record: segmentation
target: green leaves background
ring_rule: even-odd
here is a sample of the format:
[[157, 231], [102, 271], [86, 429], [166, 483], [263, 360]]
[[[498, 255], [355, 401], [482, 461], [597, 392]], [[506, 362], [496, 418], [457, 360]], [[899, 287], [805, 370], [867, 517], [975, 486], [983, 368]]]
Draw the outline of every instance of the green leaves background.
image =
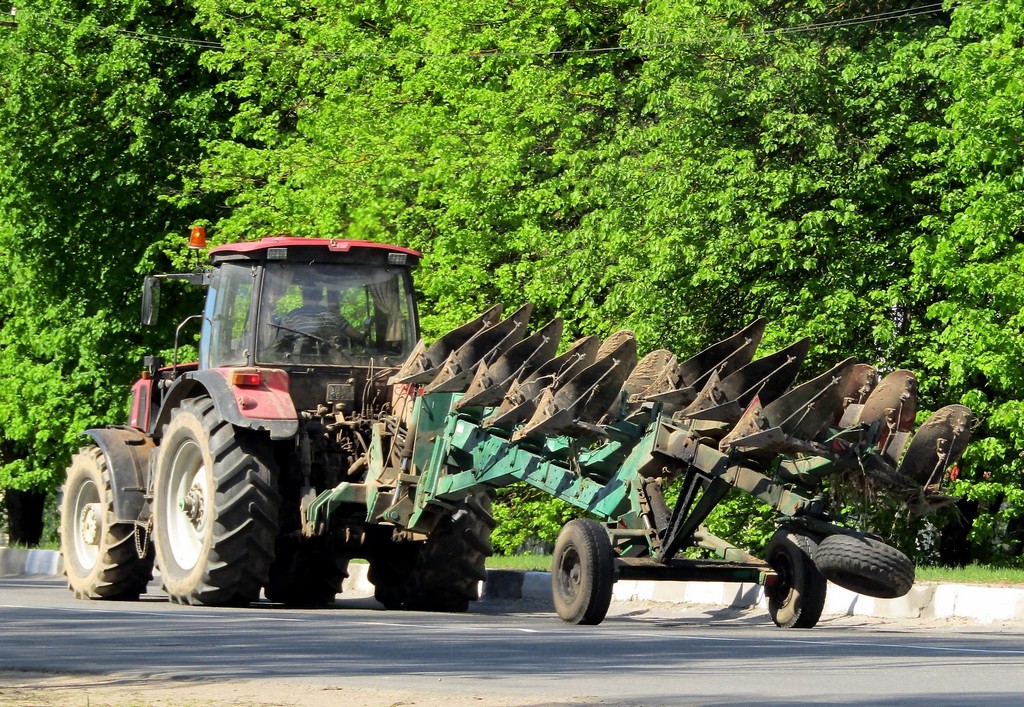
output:
[[426, 335], [434, 336], [494, 303], [536, 302], [540, 319], [562, 314], [568, 338], [632, 327], [645, 351], [664, 346], [687, 355], [763, 314], [772, 320], [763, 348], [768, 352], [806, 335], [814, 341], [807, 376], [850, 354], [888, 370], [908, 366], [920, 375], [922, 414], [954, 401], [971, 405], [980, 419], [956, 489], [985, 502], [976, 542], [1011, 557], [1006, 524], [1021, 513], [1022, 298], [1024, 1], [967, 1], [954, 4], [713, 0], [571, 2], [509, 1], [139, 0], [61, 2], [28, 0], [0, 31], [0, 487], [54, 487], [81, 428], [122, 421], [126, 392], [143, 353], [169, 347], [170, 335], [139, 331], [136, 294], [141, 273], [183, 265], [179, 234], [195, 221], [207, 224], [215, 243], [288, 231], [297, 235], [372, 239], [408, 245], [426, 253], [418, 278]]

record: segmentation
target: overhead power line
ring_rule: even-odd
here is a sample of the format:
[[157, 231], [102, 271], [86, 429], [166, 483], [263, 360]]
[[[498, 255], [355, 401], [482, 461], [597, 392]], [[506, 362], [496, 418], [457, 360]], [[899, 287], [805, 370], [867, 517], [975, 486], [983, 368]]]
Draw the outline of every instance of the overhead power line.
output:
[[[642, 43], [600, 47], [553, 50], [511, 50], [487, 49], [443, 54], [405, 50], [397, 52], [375, 53], [316, 50], [308, 53], [309, 57], [329, 59], [355, 59], [376, 58], [391, 59], [411, 56], [434, 59], [513, 57], [533, 57], [600, 54], [623, 52], [642, 52], [685, 47], [694, 44], [692, 40], [657, 43]], [[742, 32], [737, 37], [752, 38], [807, 33], [825, 30], [843, 29], [859, 25], [883, 23], [938, 13], [943, 10], [943, 3], [933, 3], [920, 6], [877, 13], [869, 15]], [[222, 42], [189, 38], [117, 28], [116, 26], [99, 27], [97, 31], [109, 32], [138, 41], [193, 47], [205, 51], [226, 51], [227, 47]], [[295, 49], [275, 49], [268, 48], [243, 52], [252, 55], [277, 55], [293, 53]], [[74, 22], [40, 14], [49, 23], [74, 27]], [[1, 23], [16, 27], [17, 23]]]

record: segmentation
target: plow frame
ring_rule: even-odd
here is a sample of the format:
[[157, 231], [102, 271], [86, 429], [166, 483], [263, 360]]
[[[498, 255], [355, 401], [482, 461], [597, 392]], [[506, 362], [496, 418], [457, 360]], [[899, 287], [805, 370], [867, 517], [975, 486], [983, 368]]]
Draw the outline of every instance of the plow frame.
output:
[[[429, 533], [440, 514], [476, 492], [494, 490], [522, 482], [578, 508], [601, 523], [609, 537], [615, 556], [615, 579], [719, 581], [770, 583], [775, 575], [768, 563], [712, 534], [703, 523], [733, 487], [756, 497], [778, 513], [778, 524], [801, 529], [816, 537], [858, 532], [836, 524], [828, 514], [820, 480], [858, 464], [855, 455], [779, 455], [762, 470], [744, 464], [742, 455], [722, 453], [706, 442], [707, 423], [674, 420], [655, 402], [626, 420], [595, 429], [589, 438], [561, 437], [512, 441], [506, 431], [481, 426], [486, 408], [454, 408], [462, 393], [430, 393], [417, 397], [409, 427], [411, 448], [400, 469], [386, 468], [382, 448], [391, 443], [379, 425], [371, 443], [369, 480], [362, 484], [345, 483], [323, 493], [308, 507], [309, 526], [323, 530], [330, 526], [332, 513], [347, 503], [364, 508], [367, 522], [394, 525], [412, 532]], [[682, 481], [678, 500], [670, 511], [660, 491], [661, 482]], [[699, 548], [717, 559], [678, 556], [687, 548]]]
[[[417, 352], [390, 381], [414, 386], [414, 405], [402, 435], [382, 424], [374, 427], [363, 478], [321, 492], [305, 510], [308, 534], [322, 534], [348, 522], [390, 527], [403, 536], [430, 537], [442, 521], [479, 495], [521, 482], [582, 510], [588, 517], [565, 524], [555, 545], [552, 573], [553, 598], [560, 617], [571, 623], [599, 623], [609, 607], [614, 581], [625, 579], [752, 582], [765, 585], [771, 617], [778, 626], [809, 628], [821, 617], [827, 580], [881, 599], [905, 595], [913, 584], [914, 563], [903, 553], [833, 517], [827, 478], [843, 473], [897, 493], [911, 511], [923, 513], [949, 500], [940, 493], [942, 473], [964, 452], [973, 418], [968, 408], [952, 404], [934, 414], [908, 445], [916, 407], [916, 379], [910, 371], [896, 370], [883, 379], [874, 368], [849, 358], [801, 384], [793, 384], [810, 343], [807, 338], [759, 359], [753, 357], [765, 325], [763, 318], [680, 364], [671, 352], [656, 349], [639, 360], [633, 333], [621, 329], [601, 342], [586, 336], [555, 357], [550, 335], [558, 320], [525, 338], [525, 308], [500, 323], [496, 307]], [[762, 559], [712, 534], [705, 523], [734, 488], [751, 495], [774, 510], [776, 529]], [[665, 493], [666, 484], [679, 492], [670, 509]]]

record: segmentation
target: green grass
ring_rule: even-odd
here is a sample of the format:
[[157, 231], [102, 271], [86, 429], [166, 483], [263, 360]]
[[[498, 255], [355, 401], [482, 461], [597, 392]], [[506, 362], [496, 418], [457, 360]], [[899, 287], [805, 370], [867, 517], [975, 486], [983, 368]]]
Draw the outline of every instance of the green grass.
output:
[[[922, 582], [995, 585], [1024, 585], [1024, 568], [1006, 568], [972, 565], [962, 568], [930, 567], [916, 567], [916, 581]], [[487, 567], [493, 569], [505, 569], [535, 571], [550, 571], [552, 559], [550, 555], [524, 555], [520, 556], [494, 556], [487, 559]]]
[[44, 542], [37, 545], [27, 545], [15, 542], [8, 545], [9, 548], [23, 550], [48, 550], [59, 551], [60, 547], [59, 542]]
[[1024, 569], [1018, 568], [1009, 568], [974, 565], [970, 565], [962, 568], [930, 567], [918, 567], [916, 573], [916, 581], [923, 582], [999, 585], [1024, 585]]
[[552, 559], [551, 555], [519, 555], [517, 556], [492, 556], [487, 559], [487, 567], [491, 569], [504, 569], [534, 571], [550, 571], [551, 567]]

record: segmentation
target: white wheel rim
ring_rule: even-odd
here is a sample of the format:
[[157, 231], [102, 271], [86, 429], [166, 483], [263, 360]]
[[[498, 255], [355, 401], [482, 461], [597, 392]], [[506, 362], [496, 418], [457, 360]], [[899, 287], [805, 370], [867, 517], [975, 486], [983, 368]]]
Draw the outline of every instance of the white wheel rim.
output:
[[210, 521], [209, 497], [206, 470], [200, 447], [192, 439], [182, 443], [175, 452], [171, 466], [164, 506], [161, 510], [167, 522], [167, 539], [172, 556], [180, 568], [188, 570], [196, 566], [202, 551]]
[[78, 487], [72, 508], [74, 513], [72, 533], [73, 538], [72, 542], [74, 549], [76, 562], [85, 570], [89, 570], [96, 565], [99, 555], [99, 542], [103, 532], [99, 492], [95, 483], [91, 480], [85, 480]]

